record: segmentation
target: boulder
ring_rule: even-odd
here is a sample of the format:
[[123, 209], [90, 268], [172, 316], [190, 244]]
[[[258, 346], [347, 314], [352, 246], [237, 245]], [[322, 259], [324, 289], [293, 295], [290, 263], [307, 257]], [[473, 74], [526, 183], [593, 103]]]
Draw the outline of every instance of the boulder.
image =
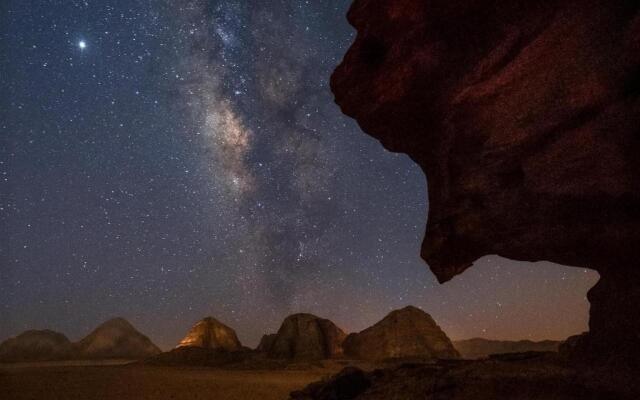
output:
[[242, 346], [236, 335], [235, 331], [231, 328], [212, 317], [207, 317], [198, 322], [192, 327], [184, 338], [180, 342], [176, 348], [185, 347], [198, 347], [210, 349], [218, 349], [228, 351], [237, 351], [242, 349]]
[[357, 359], [378, 361], [387, 359], [400, 358], [445, 359], [459, 358], [459, 354], [447, 336], [440, 328], [429, 314], [413, 306], [409, 306], [402, 309], [393, 311], [376, 324], [358, 333], [353, 333], [348, 336], [343, 344], [345, 356]]
[[136, 330], [129, 322], [122, 318], [114, 318], [103, 323], [87, 336], [80, 341], [74, 344], [74, 352], [76, 357], [83, 359], [143, 359], [160, 353], [161, 351], [149, 338]]
[[392, 151], [408, 154], [427, 174], [429, 214], [421, 254], [441, 283], [468, 269], [476, 259], [491, 253], [522, 261], [546, 261], [598, 270], [601, 279], [587, 296], [591, 304], [589, 334], [576, 343], [575, 350], [595, 359], [640, 360], [640, 269], [640, 161], [640, 7], [638, 1], [614, 0], [553, 0], [541, 2], [484, 0], [472, 1], [426, 0], [355, 0], [347, 16], [358, 34], [330, 82], [341, 111], [357, 120], [361, 128]]
[[28, 330], [13, 338], [8, 339], [0, 344], [0, 362], [46, 361], [67, 359], [71, 357], [71, 343], [66, 336], [60, 333], [49, 330]]
[[265, 345], [272, 341], [268, 349], [265, 349], [269, 357], [279, 359], [302, 360], [318, 360], [338, 357], [342, 355], [342, 343], [346, 335], [341, 329], [328, 319], [323, 319], [311, 314], [300, 313], [288, 316], [283, 322], [274, 338], [267, 339]]

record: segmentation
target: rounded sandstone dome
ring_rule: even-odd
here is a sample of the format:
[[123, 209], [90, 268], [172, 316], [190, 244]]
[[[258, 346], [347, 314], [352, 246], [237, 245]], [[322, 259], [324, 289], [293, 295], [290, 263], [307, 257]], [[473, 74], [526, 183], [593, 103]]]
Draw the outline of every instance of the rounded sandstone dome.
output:
[[[342, 342], [346, 336], [344, 332], [331, 321], [311, 314], [301, 313], [288, 316], [283, 322], [275, 337], [266, 338], [262, 350], [266, 350], [270, 358], [306, 360], [314, 360], [338, 357], [342, 355]], [[264, 348], [268, 345], [268, 349]]]
[[13, 338], [8, 339], [0, 344], [0, 361], [5, 362], [36, 361], [58, 360], [68, 358], [71, 351], [71, 344], [67, 337], [60, 333], [49, 330], [28, 330]]
[[358, 359], [379, 360], [397, 358], [410, 358], [414, 357], [440, 359], [458, 358], [459, 354], [448, 337], [435, 322], [431, 316], [420, 309], [412, 306], [408, 306], [402, 309], [393, 311], [376, 324], [358, 333], [350, 334], [345, 340], [343, 345], [346, 356]]
[[221, 349], [229, 351], [237, 351], [242, 349], [242, 346], [236, 335], [235, 331], [231, 328], [212, 317], [207, 317], [196, 323], [175, 348], [186, 347], [198, 347], [210, 349]]
[[160, 350], [149, 338], [138, 331], [126, 320], [122, 318], [114, 318], [102, 324], [86, 337], [79, 342], [75, 344], [78, 358], [91, 359], [114, 359], [118, 358], [127, 359], [140, 359], [159, 354]]

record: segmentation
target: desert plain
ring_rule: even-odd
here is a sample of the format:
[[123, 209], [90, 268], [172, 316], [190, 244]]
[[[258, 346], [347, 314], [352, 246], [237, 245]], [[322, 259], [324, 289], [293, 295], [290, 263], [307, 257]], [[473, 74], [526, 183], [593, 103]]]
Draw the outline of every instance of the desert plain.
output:
[[15, 400], [84, 400], [88, 399], [103, 400], [192, 400], [205, 399], [228, 400], [264, 400], [287, 399], [291, 391], [300, 389], [308, 384], [338, 372], [343, 367], [336, 363], [321, 363], [278, 370], [226, 370], [201, 367], [170, 367], [141, 365], [124, 361], [110, 361], [106, 362], [56, 362], [0, 364], [0, 398]]

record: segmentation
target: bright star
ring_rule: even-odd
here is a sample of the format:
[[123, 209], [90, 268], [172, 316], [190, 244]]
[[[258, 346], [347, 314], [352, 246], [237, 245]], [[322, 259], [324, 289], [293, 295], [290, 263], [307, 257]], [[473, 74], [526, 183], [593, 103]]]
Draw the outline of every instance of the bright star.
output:
[[80, 40], [82, 41], [79, 41], [78, 46], [81, 50], [85, 49], [86, 47], [87, 46], [85, 41], [84, 40]]

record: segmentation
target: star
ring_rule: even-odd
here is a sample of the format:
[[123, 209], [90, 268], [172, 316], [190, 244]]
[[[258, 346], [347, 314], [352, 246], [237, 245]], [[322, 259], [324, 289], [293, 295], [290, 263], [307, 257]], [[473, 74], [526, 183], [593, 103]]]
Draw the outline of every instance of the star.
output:
[[80, 50], [84, 50], [87, 46], [86, 42], [84, 40], [80, 40], [78, 43], [78, 48], [79, 46]]

